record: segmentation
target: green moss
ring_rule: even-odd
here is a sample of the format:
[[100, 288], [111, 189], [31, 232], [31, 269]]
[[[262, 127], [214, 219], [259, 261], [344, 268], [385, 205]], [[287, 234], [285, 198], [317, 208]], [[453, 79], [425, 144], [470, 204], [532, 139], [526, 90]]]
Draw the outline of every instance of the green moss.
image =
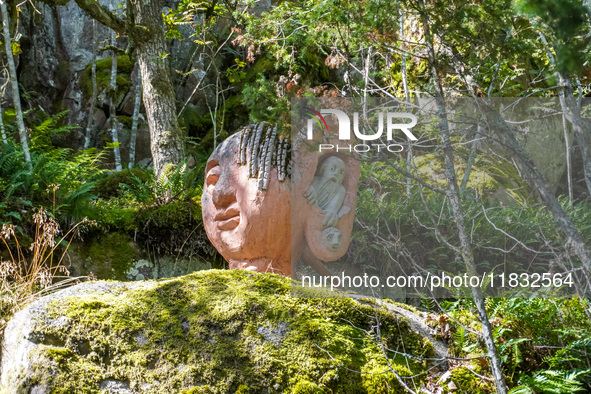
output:
[[492, 382], [488, 382], [484, 380], [477, 376], [466, 367], [460, 367], [451, 370], [451, 379], [457, 387], [459, 392], [471, 393], [478, 394], [484, 394], [489, 393], [494, 391], [494, 386]]
[[[444, 161], [440, 155], [428, 153], [415, 158], [415, 164], [419, 172], [427, 178], [433, 179], [441, 185], [446, 185]], [[485, 191], [494, 190], [500, 185], [492, 175], [488, 172], [490, 168], [486, 168], [487, 163], [480, 163], [476, 161], [471, 168], [470, 178], [467, 184], [467, 188], [472, 188], [476, 190], [482, 195]], [[462, 162], [457, 164], [455, 168], [457, 179], [462, 180], [466, 167], [466, 163]]]
[[96, 183], [95, 191], [100, 198], [111, 198], [119, 195], [120, 184], [134, 185], [136, 181], [135, 178], [139, 178], [143, 182], [147, 182], [150, 176], [148, 172], [143, 169], [128, 169], [118, 172], [113, 173], [104, 178], [100, 179]]
[[[117, 57], [117, 73], [125, 73], [130, 74], [133, 68], [133, 64], [131, 60], [128, 55], [121, 55]], [[96, 67], [97, 71], [100, 70], [110, 70], [112, 65], [112, 57], [108, 57], [96, 61]], [[86, 68], [89, 72], [91, 67], [91, 63]]]
[[324, 393], [324, 391], [316, 384], [307, 380], [303, 380], [297, 379], [297, 381], [292, 388], [292, 394], [311, 394]]
[[[117, 57], [117, 75], [116, 80], [117, 86], [115, 94], [115, 101], [119, 102], [128, 91], [131, 85], [130, 77], [133, 67], [133, 61], [126, 55], [121, 55]], [[99, 91], [108, 91], [110, 86], [112, 58], [108, 57], [96, 61], [96, 75], [97, 87]], [[85, 98], [91, 97], [92, 93], [92, 63], [88, 63], [80, 78], [80, 85]]]
[[131, 129], [133, 118], [128, 116], [126, 116], [120, 115], [122, 116], [117, 116], [117, 119], [119, 123], [120, 123], [128, 129]]
[[209, 394], [213, 392], [207, 385], [203, 385], [205, 386], [192, 387], [194, 388], [187, 389], [182, 391], [182, 394]]
[[262, 56], [257, 60], [252, 67], [248, 68], [244, 82], [247, 83], [251, 83], [255, 81], [261, 73], [267, 73], [271, 72], [275, 70], [275, 61], [269, 56]]
[[[159, 255], [178, 256], [181, 252], [185, 257], [213, 255], [214, 250], [208, 241], [202, 226], [201, 206], [192, 199], [185, 201], [174, 201], [167, 204], [147, 207], [138, 213], [135, 219], [137, 230], [136, 239], [143, 248]], [[195, 195], [195, 200], [199, 201], [199, 197]]]
[[[43, 366], [38, 379], [44, 378], [51, 390], [61, 389], [73, 393], [83, 392], [98, 393], [100, 381], [108, 378], [129, 383], [130, 389], [140, 392], [160, 393], [181, 392], [185, 393], [274, 392], [312, 393], [321, 392], [346, 393], [379, 393], [397, 389], [397, 382], [374, 338], [366, 334], [379, 317], [384, 342], [395, 350], [403, 340], [407, 352], [419, 357], [432, 355], [431, 351], [405, 321], [385, 312], [349, 299], [298, 299], [291, 296], [289, 279], [270, 274], [260, 274], [237, 270], [227, 271], [211, 270], [164, 282], [146, 282], [145, 286], [131, 290], [111, 290], [106, 293], [84, 294], [54, 302], [47, 311], [50, 319], [66, 316], [68, 324], [60, 329], [50, 324], [42, 328], [44, 335], [58, 338], [64, 345], [61, 353], [53, 348], [46, 355], [52, 361]], [[408, 376], [425, 370], [425, 365], [390, 357], [390, 363], [399, 374]]]
[[132, 267], [134, 261], [138, 260], [138, 254], [132, 245], [131, 240], [126, 234], [114, 232], [94, 238], [89, 246], [85, 246], [81, 251], [81, 256], [87, 260], [90, 269], [98, 278], [107, 279], [125, 280], [127, 271]]
[[152, 82], [155, 92], [159, 95], [165, 97], [173, 98], [175, 97], [175, 93], [170, 82], [167, 82], [161, 79], [159, 79], [152, 81]]

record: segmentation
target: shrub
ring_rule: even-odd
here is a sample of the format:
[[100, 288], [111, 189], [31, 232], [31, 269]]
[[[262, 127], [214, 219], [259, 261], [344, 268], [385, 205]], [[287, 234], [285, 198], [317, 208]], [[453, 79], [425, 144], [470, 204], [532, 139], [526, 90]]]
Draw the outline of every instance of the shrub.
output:
[[24, 250], [15, 231], [16, 227], [11, 224], [4, 224], [0, 233], [0, 239], [5, 246], [7, 259], [2, 258], [0, 262], [0, 329], [2, 331], [9, 317], [24, 305], [41, 296], [53, 290], [78, 282], [79, 278], [69, 278], [69, 273], [67, 269], [62, 263], [64, 256], [73, 238], [85, 224], [93, 223], [85, 219], [78, 223], [60, 238], [60, 228], [55, 219], [47, 214], [45, 210], [41, 209], [32, 216], [35, 224], [35, 236], [30, 246], [30, 252]]

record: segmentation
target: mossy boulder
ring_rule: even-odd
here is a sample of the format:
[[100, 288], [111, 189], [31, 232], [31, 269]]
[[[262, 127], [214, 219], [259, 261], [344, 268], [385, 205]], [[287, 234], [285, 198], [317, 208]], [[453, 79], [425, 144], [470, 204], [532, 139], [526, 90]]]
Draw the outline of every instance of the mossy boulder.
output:
[[[133, 59], [126, 55], [121, 55], [117, 57], [117, 64], [116, 89], [114, 97], [116, 103], [120, 103], [131, 86], [130, 76], [133, 69]], [[98, 91], [97, 94], [103, 91], [108, 91], [110, 86], [112, 59], [110, 56], [96, 61], [96, 78]], [[92, 96], [92, 79], [91, 64], [89, 63], [81, 74], [80, 83], [85, 100]]]
[[[372, 393], [402, 392], [393, 370], [402, 376], [414, 376], [415, 384], [420, 384], [428, 367], [423, 359], [434, 356], [432, 344], [412, 329], [407, 321], [383, 308], [344, 298], [296, 298], [292, 296], [290, 280], [276, 275], [233, 270], [209, 270], [170, 280], [126, 283], [114, 282], [85, 283], [42, 298], [15, 315], [8, 325], [4, 340], [1, 381], [3, 392], [68, 393], [257, 393], [293, 392]], [[413, 355], [405, 359], [402, 353]]]
[[89, 242], [81, 244], [75, 244], [72, 252], [77, 258], [82, 260], [82, 264], [76, 263], [82, 267], [75, 267], [74, 271], [78, 274], [86, 274], [91, 271], [97, 278], [123, 280], [127, 279], [127, 273], [133, 266], [134, 262], [140, 258], [140, 252], [134, 242], [127, 234], [119, 232], [114, 232], [107, 234], [102, 234], [94, 238]]
[[200, 204], [196, 201], [200, 201], [200, 196], [182, 201], [173, 201], [166, 204], [149, 206], [139, 211], [134, 219], [138, 230], [136, 237], [139, 244], [146, 250], [151, 251], [159, 256], [177, 256], [181, 255], [189, 258], [199, 256], [215, 256], [216, 251], [209, 241], [203, 227]]

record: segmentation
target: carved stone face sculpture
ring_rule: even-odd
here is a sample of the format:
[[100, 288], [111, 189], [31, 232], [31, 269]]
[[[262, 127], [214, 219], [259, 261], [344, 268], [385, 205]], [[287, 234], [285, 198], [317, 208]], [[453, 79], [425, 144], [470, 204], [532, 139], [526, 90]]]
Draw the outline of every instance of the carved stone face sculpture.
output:
[[291, 263], [296, 261], [308, 251], [316, 258], [322, 261], [333, 261], [344, 255], [349, 245], [353, 220], [357, 184], [359, 175], [359, 163], [345, 155], [322, 155], [305, 153], [300, 160], [295, 160], [292, 180], [288, 176], [291, 172], [288, 141], [277, 136], [274, 128], [261, 124], [248, 126], [241, 132], [234, 134], [217, 147], [208, 160], [202, 197], [202, 207], [204, 226], [210, 241], [228, 262], [231, 269], [243, 269], [277, 273], [287, 276], [291, 275]]
[[[202, 208], [204, 225], [210, 241], [228, 262], [231, 269], [245, 269], [263, 272], [274, 272], [289, 276], [291, 271], [290, 216], [291, 210], [289, 180], [285, 180], [286, 161], [287, 157], [282, 157], [281, 140], [277, 142], [264, 140], [272, 133], [275, 139], [275, 129], [259, 124], [243, 132], [232, 135], [217, 147], [210, 157], [206, 166], [205, 181], [202, 197]], [[269, 146], [280, 147], [274, 151], [280, 156], [273, 159], [275, 163], [282, 162], [281, 171], [268, 160], [265, 142], [269, 142]], [[260, 149], [247, 149], [254, 145], [258, 138]], [[251, 139], [251, 146], [245, 139]]]

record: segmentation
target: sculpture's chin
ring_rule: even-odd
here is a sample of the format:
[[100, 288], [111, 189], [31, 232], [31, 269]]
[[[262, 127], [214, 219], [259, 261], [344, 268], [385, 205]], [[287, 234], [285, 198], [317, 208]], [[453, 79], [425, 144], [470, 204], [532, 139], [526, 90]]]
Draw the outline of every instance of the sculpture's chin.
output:
[[241, 233], [239, 224], [232, 229], [222, 231], [218, 231], [218, 238], [220, 241], [220, 245], [214, 244], [215, 247], [224, 255], [229, 253], [231, 255], [241, 251], [244, 247], [245, 241]]
[[278, 260], [265, 257], [243, 260], [236, 260], [230, 259], [228, 260], [230, 269], [237, 269], [261, 272], [266, 272], [279, 274], [285, 276], [289, 276], [291, 273], [291, 263], [289, 259], [285, 260]]

